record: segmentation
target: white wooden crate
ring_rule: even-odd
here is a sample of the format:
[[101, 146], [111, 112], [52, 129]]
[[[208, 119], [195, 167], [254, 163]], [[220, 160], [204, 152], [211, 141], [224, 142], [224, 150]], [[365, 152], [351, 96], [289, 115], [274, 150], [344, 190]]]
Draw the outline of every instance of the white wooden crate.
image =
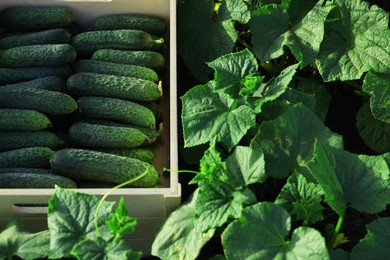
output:
[[[153, 164], [161, 175], [162, 188], [122, 188], [111, 193], [107, 200], [112, 201], [118, 201], [123, 196], [130, 215], [138, 218], [138, 224], [135, 232], [128, 237], [135, 250], [142, 250], [145, 256], [150, 254], [150, 248], [156, 234], [168, 214], [174, 210], [181, 202], [181, 187], [178, 180], [177, 170], [178, 166], [177, 125], [177, 116], [176, 67], [176, 0], [0, 0], [0, 9], [15, 6], [68, 6], [76, 12], [76, 21], [82, 24], [87, 29], [94, 19], [105, 14], [122, 13], [140, 13], [157, 15], [166, 19], [169, 25], [167, 34], [165, 38], [167, 49], [165, 55], [166, 61], [169, 65], [169, 72], [165, 76], [163, 99], [161, 106], [163, 115], [164, 125], [162, 135], [163, 143], [156, 148], [156, 159]], [[28, 231], [34, 232], [47, 228], [46, 207], [37, 207], [42, 204], [47, 204], [55, 189], [0, 189], [0, 230], [10, 218], [16, 218], [20, 220]], [[102, 196], [110, 189], [76, 189], [76, 191]], [[174, 170], [169, 174], [161, 174], [164, 167]]]

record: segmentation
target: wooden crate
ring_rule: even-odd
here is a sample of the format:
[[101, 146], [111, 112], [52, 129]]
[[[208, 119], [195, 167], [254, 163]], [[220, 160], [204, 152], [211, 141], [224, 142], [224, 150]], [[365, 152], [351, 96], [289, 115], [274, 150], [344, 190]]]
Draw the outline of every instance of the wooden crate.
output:
[[[68, 6], [76, 12], [76, 21], [88, 28], [93, 20], [102, 15], [116, 13], [141, 13], [158, 15], [165, 18], [169, 25], [169, 30], [165, 38], [167, 49], [164, 54], [169, 65], [169, 70], [165, 76], [163, 99], [161, 105], [164, 122], [162, 137], [164, 142], [156, 148], [156, 159], [153, 164], [161, 175], [162, 188], [123, 188], [115, 191], [106, 199], [110, 201], [118, 201], [123, 196], [130, 215], [138, 218], [138, 224], [135, 232], [128, 238], [136, 250], [141, 250], [146, 255], [150, 254], [150, 248], [156, 234], [167, 216], [171, 212], [181, 203], [181, 187], [178, 180], [177, 170], [178, 166], [177, 128], [176, 55], [176, 0], [145, 0], [139, 1], [131, 0], [3, 0], [0, 3], [0, 9], [15, 6]], [[18, 218], [28, 231], [34, 232], [47, 228], [46, 214], [47, 210], [45, 206], [54, 192], [54, 189], [0, 189], [0, 229], [4, 226], [10, 218]], [[103, 196], [109, 189], [76, 189], [76, 191], [83, 192], [99, 196]], [[161, 173], [164, 167], [171, 168], [173, 172], [166, 174]]]

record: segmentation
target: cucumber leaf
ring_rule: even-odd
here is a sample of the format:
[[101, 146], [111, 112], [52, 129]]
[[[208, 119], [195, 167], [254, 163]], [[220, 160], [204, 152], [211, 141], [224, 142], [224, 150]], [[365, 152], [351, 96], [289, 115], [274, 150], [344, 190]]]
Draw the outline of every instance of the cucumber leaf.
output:
[[325, 36], [316, 62], [319, 72], [325, 81], [348, 80], [360, 79], [364, 72], [371, 71], [382, 73], [390, 72], [390, 31], [388, 27], [389, 16], [384, 10], [374, 5], [369, 8], [369, 3], [361, 0], [335, 0], [334, 3], [338, 5], [331, 14], [329, 18], [331, 21], [326, 28]]
[[206, 232], [215, 228], [220, 227], [228, 221], [228, 219], [234, 218], [239, 218], [242, 210], [245, 206], [253, 204], [256, 202], [256, 197], [252, 191], [247, 188], [237, 189], [225, 182], [218, 181], [213, 183], [199, 183], [199, 193], [195, 202], [195, 214], [197, 218], [195, 226], [200, 232]]
[[315, 100], [315, 108], [314, 110], [316, 114], [321, 120], [323, 122], [325, 122], [327, 115], [329, 105], [331, 101], [331, 96], [326, 87], [319, 82], [311, 79], [307, 79], [303, 80], [300, 80], [298, 84], [297, 85], [296, 89], [305, 92], [303, 93], [314, 94]]
[[250, 6], [248, 5], [246, 0], [226, 0], [226, 5], [231, 17], [235, 20], [239, 21], [240, 23], [245, 24], [249, 21], [251, 17]]
[[96, 237], [92, 239], [88, 238], [75, 245], [71, 252], [71, 254], [79, 259], [94, 259], [111, 260], [122, 259], [137, 260], [141, 259], [142, 254], [139, 252], [134, 252], [130, 246], [126, 242], [122, 240], [112, 243], [110, 243], [100, 237]]
[[256, 148], [241, 146], [237, 146], [234, 151], [226, 160], [226, 169], [230, 177], [232, 175], [230, 183], [237, 187], [250, 185], [256, 183], [263, 183], [268, 177], [265, 172], [265, 166], [264, 155], [263, 151], [260, 147]]
[[195, 259], [199, 254], [201, 249], [206, 242], [210, 240], [213, 235], [215, 230], [210, 230], [204, 233], [195, 228], [194, 229], [195, 217], [195, 212], [194, 205], [197, 194], [197, 189], [188, 202], [184, 203], [175, 210], [174, 212], [169, 215], [161, 229], [158, 233], [152, 245], [152, 255], [164, 259], [170, 259], [174, 260], [185, 259]]
[[369, 104], [365, 104], [359, 109], [356, 119], [356, 125], [360, 135], [366, 145], [378, 153], [383, 153], [390, 152], [390, 123], [386, 123], [382, 121], [377, 120], [373, 115], [370, 108]]
[[210, 144], [209, 148], [205, 151], [203, 156], [200, 161], [200, 171], [196, 175], [188, 184], [193, 184], [203, 182], [208, 183], [212, 183], [219, 180], [222, 181], [228, 181], [229, 178], [226, 173], [226, 163], [222, 161], [220, 154], [217, 150], [215, 146], [216, 144], [214, 140]]
[[125, 233], [130, 233], [134, 231], [137, 224], [137, 219], [128, 215], [128, 211], [125, 205], [123, 197], [121, 197], [117, 209], [111, 215], [111, 219], [107, 220], [106, 223], [110, 228], [111, 232], [116, 238], [116, 239], [120, 239]]
[[390, 192], [390, 174], [388, 165], [383, 156], [376, 156], [358, 155], [339, 149], [324, 145], [317, 141], [314, 146], [313, 157], [304, 163], [312, 175], [323, 189], [325, 193], [325, 200], [334, 211], [340, 216], [344, 215], [347, 204], [359, 211], [367, 213], [376, 213], [386, 209], [386, 205], [390, 202], [390, 197], [388, 196]]
[[32, 233], [20, 232], [17, 227], [15, 223], [10, 223], [12, 224], [7, 225], [6, 229], [0, 233], [0, 259], [13, 259], [13, 256], [17, 256], [23, 259], [30, 260], [28, 259], [46, 258], [49, 252], [50, 238], [50, 233], [48, 230], [36, 233]]
[[373, 221], [367, 225], [367, 234], [354, 248], [351, 253], [351, 259], [367, 259], [369, 258], [374, 259], [383, 260], [387, 259], [390, 254], [390, 217], [385, 218], [381, 218]]
[[207, 143], [214, 139], [226, 145], [228, 149], [232, 149], [238, 143], [251, 127], [255, 126], [256, 122], [255, 120], [256, 114], [248, 105], [242, 105], [237, 107], [236, 103], [226, 95], [222, 93], [215, 93], [212, 89], [212, 82], [207, 83], [209, 84], [196, 86], [188, 91], [182, 98], [183, 105], [182, 112], [182, 118], [185, 146], [189, 147]]
[[291, 228], [291, 221], [287, 211], [280, 206], [269, 202], [261, 202], [245, 208], [242, 213], [242, 217], [234, 221], [226, 228], [222, 234], [222, 243], [226, 259], [309, 259], [329, 259], [324, 239], [320, 233], [314, 229], [305, 227], [300, 227], [294, 230], [290, 240], [286, 240]]
[[322, 188], [316, 183], [308, 182], [306, 178], [301, 174], [295, 172], [288, 178], [287, 182], [276, 199], [274, 203], [280, 205], [287, 210], [294, 219], [295, 220], [303, 220], [305, 225], [318, 222], [322, 220], [323, 216], [322, 212], [324, 209], [321, 203], [324, 192]]
[[240, 97], [239, 94], [241, 89], [245, 87], [244, 81], [243, 80], [246, 76], [256, 74], [258, 67], [256, 59], [252, 53], [247, 49], [242, 50], [244, 51], [224, 55], [213, 61], [207, 63], [210, 67], [214, 69], [214, 84], [213, 86], [215, 91], [221, 91], [227, 94], [232, 98], [236, 99]]
[[178, 36], [178, 52], [194, 77], [199, 81], [203, 83], [208, 81], [211, 70], [205, 63], [211, 61], [225, 54], [232, 52], [236, 40], [238, 36], [234, 27], [234, 23], [231, 18], [228, 18], [226, 5], [222, 5], [219, 9], [217, 17], [214, 13], [214, 1], [204, 0], [187, 0], [178, 5], [177, 18], [180, 23], [177, 24]]
[[251, 145], [254, 147], [263, 147], [265, 157], [267, 174], [276, 178], [286, 178], [296, 169], [300, 168], [297, 159], [311, 157], [314, 138], [318, 138], [320, 141], [338, 148], [342, 148], [343, 144], [341, 136], [330, 131], [318, 118], [314, 113], [301, 103], [298, 103], [289, 107], [279, 118], [261, 123], [258, 133], [252, 141]]
[[[324, 23], [328, 14], [334, 6], [321, 0], [305, 15], [301, 15], [301, 11], [306, 11], [304, 7], [298, 10], [302, 19], [297, 19], [297, 17], [292, 17], [293, 21], [290, 20], [289, 13], [284, 6], [280, 5], [266, 5], [261, 7], [254, 12], [249, 22], [249, 26], [252, 32], [252, 40], [254, 52], [262, 62], [277, 58], [283, 55], [284, 52], [283, 47], [287, 45], [300, 64], [301, 68], [305, 67], [313, 61], [319, 53], [324, 34]], [[296, 0], [291, 0], [290, 4]], [[300, 0], [295, 1], [302, 2]]]
[[371, 96], [370, 101], [370, 105], [373, 116], [378, 120], [382, 121], [386, 123], [390, 123], [390, 74], [383, 74], [368, 72], [364, 80], [362, 88], [364, 92], [369, 93]]
[[292, 104], [302, 103], [304, 105], [312, 111], [315, 112], [315, 95], [313, 94], [305, 93], [299, 90], [292, 88], [286, 88], [285, 92], [277, 99], [281, 100], [285, 100]]
[[[54, 258], [69, 257], [72, 247], [84, 239], [92, 239], [97, 236], [94, 223], [94, 214], [100, 199], [95, 196], [56, 187], [55, 193], [49, 201], [48, 214], [48, 224], [51, 235], [50, 240], [50, 248], [49, 257]], [[110, 233], [109, 227], [105, 222], [110, 219], [114, 202], [103, 202], [98, 215], [98, 226], [103, 238], [107, 240], [113, 237]]]
[[247, 98], [248, 103], [252, 105], [257, 114], [262, 111], [262, 106], [263, 104], [276, 99], [283, 94], [289, 85], [292, 80], [297, 68], [299, 64], [294, 64], [284, 69], [277, 77], [272, 79], [265, 83], [260, 84], [256, 89], [255, 88], [251, 97]]

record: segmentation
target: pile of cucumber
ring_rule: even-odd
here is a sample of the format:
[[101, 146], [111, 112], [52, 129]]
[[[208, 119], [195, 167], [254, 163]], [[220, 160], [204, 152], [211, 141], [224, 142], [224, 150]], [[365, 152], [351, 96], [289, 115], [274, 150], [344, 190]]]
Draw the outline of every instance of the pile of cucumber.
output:
[[162, 84], [161, 75], [166, 69], [163, 53], [165, 45], [163, 38], [167, 31], [165, 20], [156, 16], [140, 14], [116, 14], [103, 16], [96, 19], [88, 29], [83, 29], [77, 22], [75, 12], [67, 7], [58, 6], [44, 7], [28, 7], [24, 6], [4, 9], [0, 11], [0, 27], [2, 31], [0, 39], [0, 188], [53, 188], [55, 184], [65, 188], [107, 188], [136, 178], [128, 187], [159, 187], [160, 177], [152, 163], [155, 159], [154, 146], [159, 142], [162, 123], [160, 104], [162, 97]]

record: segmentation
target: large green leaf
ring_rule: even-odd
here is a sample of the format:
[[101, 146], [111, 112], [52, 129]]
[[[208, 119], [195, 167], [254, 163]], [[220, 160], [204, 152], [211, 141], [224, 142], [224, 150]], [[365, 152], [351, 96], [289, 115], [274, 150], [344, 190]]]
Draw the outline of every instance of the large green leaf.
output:
[[306, 178], [301, 174], [295, 172], [288, 178], [287, 182], [276, 199], [274, 203], [282, 206], [293, 216], [295, 220], [303, 220], [306, 225], [311, 223], [315, 223], [323, 219], [322, 211], [324, 209], [321, 204], [322, 198], [324, 192], [322, 188], [316, 183], [308, 182]]
[[[83, 193], [76, 192], [69, 190], [56, 187], [56, 191], [50, 200], [48, 210], [48, 225], [51, 233], [50, 242], [50, 248], [49, 257], [54, 258], [69, 257], [71, 249], [85, 238], [93, 238], [97, 236], [96, 232], [94, 219], [95, 211], [100, 199], [95, 196]], [[108, 225], [105, 222], [110, 219], [114, 202], [103, 202], [98, 215], [98, 226], [104, 239], [108, 239], [111, 237]]]
[[209, 142], [215, 138], [226, 145], [231, 150], [242, 138], [250, 128], [256, 125], [255, 118], [256, 114], [249, 106], [243, 105], [236, 107], [234, 100], [229, 98], [226, 94], [213, 92], [212, 87], [212, 83], [205, 85], [199, 85], [189, 90], [182, 98], [183, 103], [182, 118], [185, 146], [189, 147], [203, 144]]
[[240, 98], [239, 94], [241, 89], [244, 85], [243, 79], [249, 75], [256, 74], [258, 67], [256, 59], [252, 53], [247, 49], [243, 50], [243, 51], [235, 53], [225, 55], [211, 62], [207, 63], [210, 67], [214, 69], [214, 90], [219, 90], [231, 96], [231, 98]]
[[291, 226], [291, 221], [289, 215], [281, 206], [268, 202], [261, 202], [243, 209], [241, 218], [232, 222], [225, 230], [222, 234], [222, 243], [226, 259], [249, 259], [253, 260], [262, 259], [300, 259], [304, 260], [311, 259], [315, 260], [324, 259], [329, 259], [324, 239], [319, 232], [312, 228], [300, 227], [294, 230], [290, 240], [287, 239]]
[[364, 104], [358, 112], [356, 120], [356, 125], [360, 135], [362, 138], [365, 144], [373, 150], [379, 153], [383, 153], [390, 152], [390, 123], [386, 123], [378, 120], [374, 117], [371, 111], [369, 104]]
[[115, 242], [110, 243], [100, 237], [94, 238], [89, 238], [82, 241], [75, 246], [71, 252], [77, 259], [88, 259], [111, 260], [123, 259], [132, 260], [137, 260], [141, 259], [142, 253], [133, 251], [130, 245], [123, 240], [119, 240]]
[[284, 69], [277, 77], [272, 79], [265, 83], [258, 84], [258, 88], [254, 89], [252, 97], [248, 97], [248, 102], [251, 103], [257, 113], [260, 113], [262, 109], [262, 105], [268, 102], [275, 100], [283, 94], [289, 85], [292, 80], [297, 68], [299, 64], [294, 64]]
[[240, 217], [243, 208], [256, 202], [256, 198], [252, 191], [247, 188], [237, 189], [224, 182], [216, 182], [214, 183], [200, 183], [198, 195], [195, 204], [195, 212], [197, 219], [195, 226], [199, 231], [205, 232], [221, 226], [226, 223], [230, 219], [235, 219]]
[[320, 144], [316, 141], [312, 159], [304, 163], [319, 184], [323, 189], [325, 193], [325, 200], [338, 215], [344, 215], [347, 204], [359, 211], [369, 213], [376, 213], [385, 209], [390, 200], [389, 194], [390, 192], [390, 174], [388, 165], [383, 156], [377, 156], [357, 155], [343, 150]]
[[187, 0], [178, 5], [177, 23], [178, 37], [178, 52], [181, 56], [194, 77], [201, 82], [207, 82], [211, 71], [205, 63], [211, 61], [225, 54], [232, 52], [237, 36], [233, 21], [229, 18], [225, 18], [227, 10], [225, 4], [220, 7], [218, 18], [213, 15], [214, 7], [214, 1], [206, 0]]
[[316, 114], [321, 120], [321, 121], [325, 122], [327, 115], [329, 105], [331, 101], [331, 96], [326, 87], [319, 82], [309, 78], [308, 79], [300, 80], [296, 88], [299, 90], [309, 94], [314, 94], [315, 100], [315, 106], [314, 110]]
[[194, 195], [190, 201], [181, 205], [180, 207], [170, 214], [158, 233], [152, 245], [152, 255], [156, 256], [162, 259], [185, 260], [195, 259], [198, 255], [202, 247], [214, 234], [214, 229], [204, 233], [194, 228], [195, 218], [195, 212], [194, 205], [197, 194], [196, 190]]
[[232, 180], [231, 182], [237, 187], [244, 186], [256, 183], [261, 183], [265, 181], [267, 177], [265, 170], [265, 165], [264, 154], [262, 148], [260, 147], [255, 148], [242, 146], [237, 146], [234, 151], [226, 160], [226, 166], [227, 172], [229, 172]]
[[44, 258], [48, 256], [50, 241], [50, 233], [48, 230], [36, 233], [27, 233], [19, 231], [17, 227], [14, 223], [9, 224], [11, 225], [7, 225], [6, 229], [0, 233], [0, 259], [13, 259], [13, 256], [17, 256], [23, 259], [29, 260], [30, 259]]
[[341, 136], [334, 133], [329, 130], [312, 111], [300, 103], [289, 107], [278, 119], [263, 122], [260, 126], [258, 133], [255, 137], [252, 142], [253, 147], [263, 147], [265, 157], [267, 174], [276, 178], [284, 178], [289, 176], [294, 170], [299, 167], [297, 160], [299, 158], [306, 158], [312, 156], [312, 149], [315, 138], [323, 142], [339, 148], [343, 146]]
[[229, 177], [226, 170], [226, 163], [222, 161], [221, 156], [219, 152], [215, 146], [215, 141], [211, 141], [209, 148], [205, 151], [203, 156], [200, 160], [199, 165], [200, 163], [200, 171], [196, 175], [189, 183], [192, 184], [203, 182], [206, 183], [212, 183], [219, 180], [222, 181], [228, 181]]
[[390, 72], [390, 31], [388, 27], [389, 15], [383, 10], [376, 6], [369, 7], [369, 3], [361, 0], [334, 0], [337, 6], [331, 14], [329, 18], [333, 20], [326, 28], [325, 35], [318, 58], [316, 63], [320, 73], [325, 81], [348, 80], [360, 79], [364, 72], [369, 70], [377, 72]]
[[372, 222], [367, 225], [367, 229], [368, 233], [354, 248], [351, 253], [351, 260], [368, 259], [385, 260], [389, 258], [390, 252], [390, 217], [378, 219]]
[[[300, 62], [302, 68], [309, 64], [315, 59], [319, 52], [324, 33], [324, 23], [328, 14], [333, 7], [328, 1], [325, 5], [323, 0], [321, 0], [306, 14], [302, 15], [301, 11], [306, 12], [305, 8], [298, 9], [301, 19], [297, 19], [297, 17], [292, 17], [293, 22], [290, 20], [289, 13], [283, 6], [275, 5], [267, 5], [260, 8], [253, 13], [249, 25], [252, 32], [252, 40], [254, 51], [261, 61], [266, 61], [280, 57], [284, 52], [283, 47], [288, 46], [297, 60]], [[301, 0], [292, 0], [288, 2], [296, 2]]]
[[246, 0], [226, 0], [227, 9], [229, 10], [230, 14], [233, 19], [238, 21], [243, 24], [245, 24], [250, 20], [251, 16], [250, 10], [250, 6], [248, 5]]
[[378, 120], [382, 121], [386, 123], [390, 123], [390, 74], [380, 74], [376, 73], [368, 72], [364, 80], [362, 88], [363, 90], [371, 95], [370, 101], [370, 105], [373, 116]]

